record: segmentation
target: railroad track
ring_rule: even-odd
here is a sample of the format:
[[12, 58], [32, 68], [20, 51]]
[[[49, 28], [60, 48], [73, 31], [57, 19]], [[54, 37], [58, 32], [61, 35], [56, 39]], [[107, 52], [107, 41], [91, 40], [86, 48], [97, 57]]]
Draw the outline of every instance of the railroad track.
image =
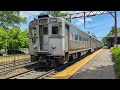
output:
[[80, 58], [74, 60], [66, 64], [62, 65], [55, 69], [47, 69], [49, 68], [39, 69], [41, 68], [37, 67], [38, 70], [32, 69], [27, 71], [11, 77], [6, 78], [9, 79], [48, 79], [52, 76], [58, 72], [63, 70], [67, 67], [73, 64], [83, 58], [87, 56], [88, 55], [90, 54], [87, 54], [85, 55]]
[[37, 79], [49, 79], [50, 78], [58, 72], [63, 70], [68, 67], [72, 65], [78, 61], [82, 59], [91, 54], [91, 53], [84, 55], [79, 58], [75, 59], [74, 60], [69, 62], [69, 63], [63, 65], [55, 69], [49, 71], [44, 74], [39, 76], [40, 77], [34, 78]]
[[52, 73], [56, 71], [53, 69], [52, 70], [46, 71], [43, 70], [42, 72], [42, 70], [38, 72], [39, 71], [31, 70], [27, 71], [23, 73], [21, 73], [17, 75], [11, 77], [5, 78], [8, 79], [42, 79], [46, 76], [48, 76], [52, 74]]
[[0, 63], [0, 75], [6, 74], [7, 73], [13, 70], [23, 67], [37, 63], [38, 62], [32, 62], [28, 59], [24, 59], [26, 60], [15, 61], [17, 62], [11, 61], [13, 62]]

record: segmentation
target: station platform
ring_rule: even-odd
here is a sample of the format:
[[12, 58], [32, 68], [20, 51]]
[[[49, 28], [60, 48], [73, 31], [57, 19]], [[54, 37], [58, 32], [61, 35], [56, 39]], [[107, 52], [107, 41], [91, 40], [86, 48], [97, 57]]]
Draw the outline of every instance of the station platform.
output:
[[101, 49], [97, 51], [90, 55], [79, 61], [73, 65], [58, 73], [51, 78], [52, 79], [115, 79], [116, 77], [115, 78], [114, 67], [114, 63], [112, 62], [111, 53], [109, 49]]
[[69, 79], [115, 79], [115, 75], [113, 66], [114, 64], [112, 61], [111, 54], [109, 49], [104, 49], [91, 60], [80, 69]]

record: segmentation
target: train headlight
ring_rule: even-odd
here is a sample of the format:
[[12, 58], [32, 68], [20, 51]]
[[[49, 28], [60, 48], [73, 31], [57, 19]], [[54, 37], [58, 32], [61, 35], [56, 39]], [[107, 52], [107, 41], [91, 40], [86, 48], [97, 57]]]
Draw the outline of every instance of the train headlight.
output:
[[51, 48], [54, 49], [57, 47], [54, 45], [52, 45]]
[[35, 50], [37, 47], [36, 45], [33, 46]]

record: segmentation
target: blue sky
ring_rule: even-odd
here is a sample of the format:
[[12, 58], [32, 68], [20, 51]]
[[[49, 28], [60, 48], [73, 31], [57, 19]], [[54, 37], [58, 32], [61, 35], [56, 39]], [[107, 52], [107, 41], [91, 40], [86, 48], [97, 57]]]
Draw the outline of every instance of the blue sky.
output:
[[[83, 18], [77, 19], [72, 19], [72, 23], [76, 25], [82, 29], [80, 30], [87, 31], [88, 31], [95, 34], [99, 40], [100, 40], [109, 33], [109, 32], [111, 28], [114, 24], [114, 18], [109, 14], [105, 14], [101, 15], [97, 15], [92, 17], [87, 17], [86, 20], [86, 28], [84, 28], [84, 25]], [[25, 24], [21, 23], [21, 29], [23, 30], [27, 28], [28, 28], [28, 26], [29, 22], [35, 18], [37, 18], [37, 15], [40, 13], [47, 13], [47, 11], [30, 11], [32, 12], [28, 11], [22, 11], [21, 14], [21, 16], [26, 17], [27, 17], [27, 23]], [[119, 28], [120, 26], [120, 11], [117, 11], [117, 22], [118, 20], [117, 25]]]

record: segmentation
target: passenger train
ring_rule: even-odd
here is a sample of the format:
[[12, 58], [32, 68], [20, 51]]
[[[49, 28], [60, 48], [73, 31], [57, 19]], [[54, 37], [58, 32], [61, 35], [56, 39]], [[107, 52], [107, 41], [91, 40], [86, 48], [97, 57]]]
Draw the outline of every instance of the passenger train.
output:
[[44, 63], [49, 66], [54, 67], [56, 67], [62, 64], [64, 64], [74, 59], [78, 58], [87, 53], [92, 52], [103, 47], [103, 43], [87, 33], [78, 28], [76, 25], [74, 25], [68, 21], [60, 17], [52, 17], [48, 15], [42, 14], [43, 15], [38, 15], [38, 19], [35, 19], [29, 23], [29, 52], [31, 56], [31, 61], [33, 62], [38, 60], [42, 63]]

